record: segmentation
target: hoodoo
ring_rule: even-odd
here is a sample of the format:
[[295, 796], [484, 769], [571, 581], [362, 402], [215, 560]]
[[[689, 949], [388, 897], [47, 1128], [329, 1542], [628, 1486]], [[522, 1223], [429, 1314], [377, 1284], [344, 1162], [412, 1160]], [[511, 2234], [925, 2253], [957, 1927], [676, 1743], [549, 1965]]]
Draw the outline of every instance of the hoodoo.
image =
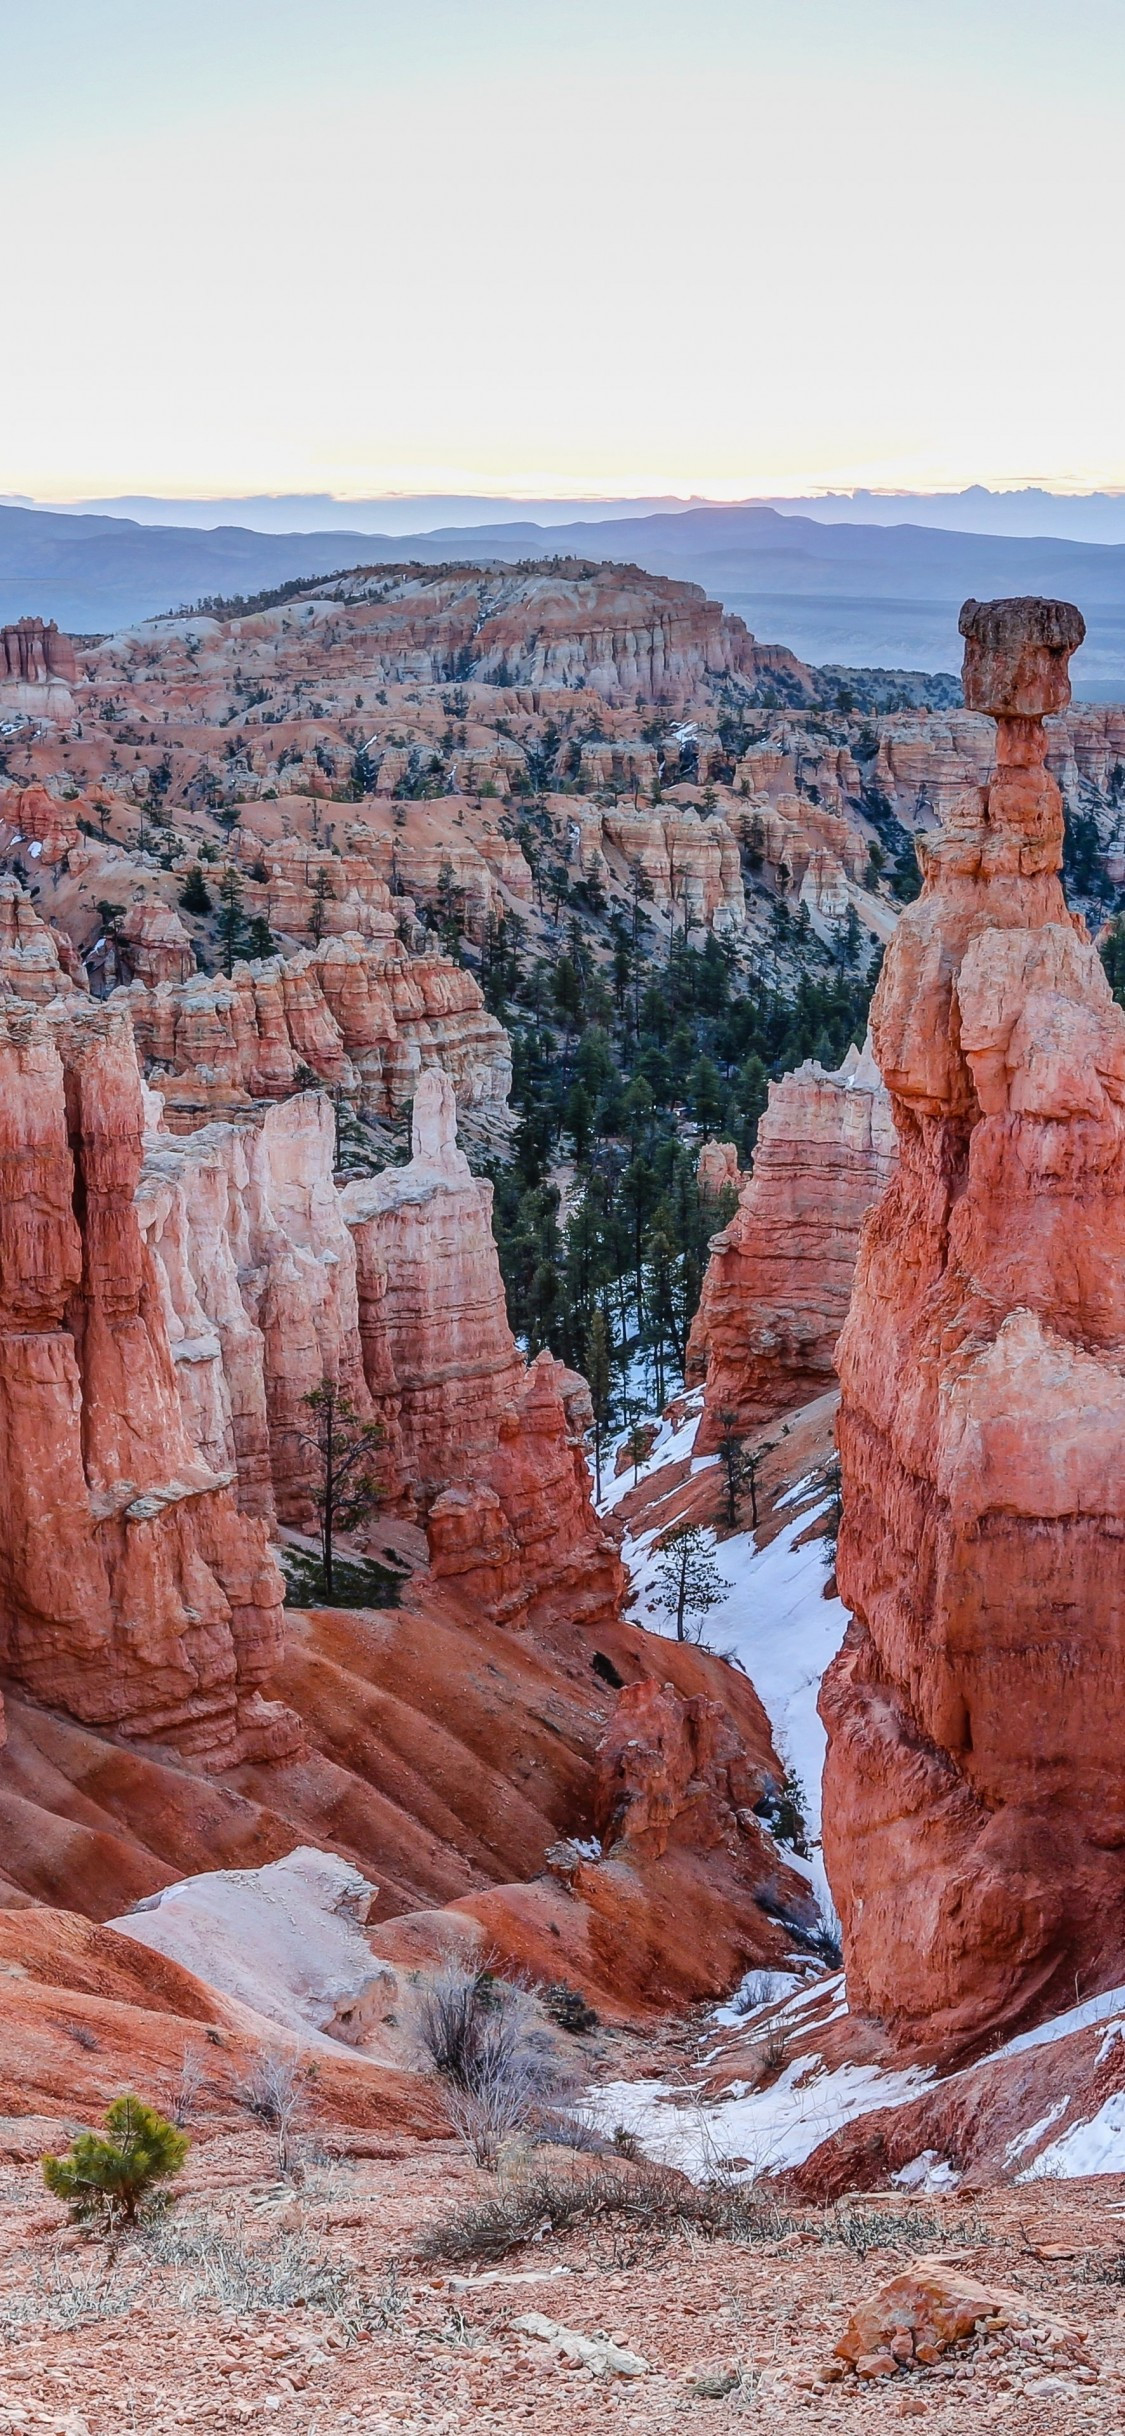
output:
[[1063, 603], [1021, 598], [963, 608], [965, 704], [998, 722], [993, 777], [959, 796], [940, 835], [920, 843], [925, 885], [892, 941], [873, 1009], [873, 1040], [899, 1132], [900, 1170], [867, 1222], [840, 1352], [843, 1503], [838, 1583], [854, 1620], [821, 1694], [830, 1743], [825, 1786], [826, 1856], [843, 1923], [852, 2009], [880, 2017], [901, 2040], [964, 2042], [1125, 1977], [1125, 1818], [1119, 1750], [1125, 1707], [1125, 1026], [1093, 944], [1062, 896], [1063, 803], [1046, 766], [1045, 718], [1069, 701], [1068, 660], [1085, 633], [1079, 611]]

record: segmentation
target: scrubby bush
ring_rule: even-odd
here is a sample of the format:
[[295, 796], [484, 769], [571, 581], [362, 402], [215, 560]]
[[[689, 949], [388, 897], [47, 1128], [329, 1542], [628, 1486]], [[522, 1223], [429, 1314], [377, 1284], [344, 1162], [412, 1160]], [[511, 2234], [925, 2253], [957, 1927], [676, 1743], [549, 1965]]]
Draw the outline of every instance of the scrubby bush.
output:
[[580, 1992], [563, 1980], [551, 1984], [543, 1991], [542, 1998], [544, 2009], [555, 2024], [568, 2033], [579, 2036], [589, 2034], [598, 2027], [599, 2017]]
[[671, 2168], [615, 2156], [579, 2168], [548, 2165], [533, 2168], [468, 2199], [423, 2231], [417, 2250], [423, 2259], [440, 2261], [501, 2258], [528, 2241], [600, 2221], [625, 2220], [634, 2230], [666, 2238], [677, 2233], [742, 2242], [776, 2239], [791, 2229], [793, 2220], [780, 2211], [774, 2198], [721, 2175], [697, 2185]]
[[445, 2115], [477, 2164], [494, 2171], [507, 2144], [519, 2134], [554, 2138], [574, 2091], [530, 1992], [487, 1971], [472, 1972], [450, 1964], [419, 1981], [415, 1999], [415, 2035], [423, 2057], [439, 2081]]
[[106, 2114], [104, 2135], [91, 2132], [78, 2134], [65, 2158], [47, 2154], [42, 2161], [43, 2177], [49, 2191], [67, 2202], [77, 2220], [101, 2221], [110, 2226], [135, 2222], [156, 2189], [182, 2169], [190, 2143], [186, 2134], [128, 2092], [113, 2101]]

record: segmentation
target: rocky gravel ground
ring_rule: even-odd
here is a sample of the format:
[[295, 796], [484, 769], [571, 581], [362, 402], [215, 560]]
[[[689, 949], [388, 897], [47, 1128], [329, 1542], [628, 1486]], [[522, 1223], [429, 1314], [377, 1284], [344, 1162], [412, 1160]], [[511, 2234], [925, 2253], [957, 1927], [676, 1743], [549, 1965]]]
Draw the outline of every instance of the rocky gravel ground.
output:
[[[1114, 2179], [964, 2193], [930, 2201], [876, 2193], [827, 2211], [764, 2204], [750, 2240], [710, 2239], [608, 2216], [559, 2236], [544, 2219], [528, 2242], [498, 2260], [443, 2262], [418, 2254], [423, 2233], [496, 2185], [445, 2144], [381, 2154], [308, 2153], [292, 2179], [280, 2179], [269, 2134], [255, 2128], [198, 2139], [174, 2204], [152, 2230], [112, 2242], [72, 2231], [29, 2159], [0, 2168], [0, 2432], [52, 2431], [54, 2436], [120, 2436], [179, 2429], [271, 2429], [278, 2436], [328, 2436], [338, 2430], [438, 2436], [530, 2426], [548, 2436], [598, 2429], [656, 2432], [674, 2428], [883, 2429], [908, 2418], [951, 2433], [983, 2426], [1007, 2436], [1118, 2428], [1125, 2420], [1125, 2182]], [[822, 2379], [852, 2311], [924, 2251], [1024, 2297], [1029, 2324], [978, 2335], [933, 2364], [875, 2378]], [[596, 2373], [604, 2354], [603, 2336], [630, 2358], [634, 2374]], [[547, 2163], [564, 2176], [586, 2168], [553, 2152]], [[1059, 2323], [1083, 2335], [1077, 2351], [1059, 2345]], [[529, 2315], [551, 2334], [519, 2329]]]

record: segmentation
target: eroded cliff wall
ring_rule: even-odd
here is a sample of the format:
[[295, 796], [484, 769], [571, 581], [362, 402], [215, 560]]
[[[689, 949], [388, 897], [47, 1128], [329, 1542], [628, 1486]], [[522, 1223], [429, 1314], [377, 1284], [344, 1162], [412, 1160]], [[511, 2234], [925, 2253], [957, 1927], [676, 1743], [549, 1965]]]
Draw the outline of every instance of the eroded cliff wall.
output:
[[862, 1221], [895, 1170], [896, 1146], [888, 1099], [868, 1050], [831, 1074], [811, 1060], [773, 1085], [758, 1131], [751, 1174], [742, 1183], [738, 1209], [727, 1227], [715, 1237], [688, 1348], [688, 1379], [705, 1379], [704, 1410], [697, 1439], [698, 1453], [714, 1451], [728, 1413], [741, 1436], [833, 1385], [835, 1345], [848, 1308]]
[[35, 1696], [88, 1722], [179, 1747], [221, 1766], [298, 1747], [297, 1720], [261, 1701], [260, 1690], [280, 1656], [282, 1585], [262, 1525], [237, 1511], [228, 1470], [203, 1458], [184, 1429], [160, 1295], [133, 1202], [142, 1156], [142, 1089], [127, 1014], [76, 1002], [43, 1012], [0, 1012], [0, 1124], [3, 1128], [4, 1184], [0, 1204], [0, 1664]]

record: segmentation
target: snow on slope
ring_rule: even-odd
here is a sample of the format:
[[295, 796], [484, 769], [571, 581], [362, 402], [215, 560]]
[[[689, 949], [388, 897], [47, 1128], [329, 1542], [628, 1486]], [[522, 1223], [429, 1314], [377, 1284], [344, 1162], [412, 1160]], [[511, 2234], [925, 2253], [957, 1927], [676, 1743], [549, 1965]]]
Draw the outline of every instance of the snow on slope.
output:
[[[801, 2164], [825, 2138], [862, 2114], [920, 2096], [933, 2082], [931, 2069], [912, 2067], [896, 2070], [849, 2062], [827, 2070], [816, 2050], [797, 2054], [768, 2086], [751, 2088], [736, 2079], [722, 2097], [704, 2096], [698, 2081], [619, 2081], [598, 2087], [590, 2097], [597, 2119], [609, 2132], [621, 2125], [640, 2140], [647, 2154], [701, 2179], [728, 2164], [747, 2180]], [[751, 2010], [770, 2014], [770, 2028], [783, 2037], [824, 2030], [847, 2011], [841, 1976], [800, 1989], [775, 2010], [766, 2005]]]
[[[823, 1538], [804, 1539], [809, 1528], [827, 1512], [828, 1501], [811, 1477], [788, 1492], [786, 1504], [802, 1500], [801, 1508], [769, 1544], [759, 1549], [752, 1534], [738, 1533], [718, 1543], [715, 1530], [705, 1529], [705, 1542], [728, 1589], [724, 1599], [703, 1620], [707, 1646], [732, 1657], [751, 1679], [769, 1717], [780, 1758], [798, 1782], [813, 1838], [818, 1838], [825, 1735], [815, 1707], [822, 1675], [843, 1638], [849, 1616], [839, 1598], [823, 1596], [830, 1563]], [[656, 1527], [624, 1540], [622, 1553], [637, 1593], [636, 1618], [650, 1630], [670, 1635], [674, 1621], [657, 1603], [655, 1585], [661, 1558]], [[640, 1475], [644, 1478], [691, 1453], [698, 1416], [694, 1412], [673, 1431], [666, 1423]], [[631, 1468], [603, 1499], [604, 1511], [632, 1486]], [[693, 1462], [693, 1471], [713, 1470], [719, 1500], [719, 1466], [713, 1458]]]

